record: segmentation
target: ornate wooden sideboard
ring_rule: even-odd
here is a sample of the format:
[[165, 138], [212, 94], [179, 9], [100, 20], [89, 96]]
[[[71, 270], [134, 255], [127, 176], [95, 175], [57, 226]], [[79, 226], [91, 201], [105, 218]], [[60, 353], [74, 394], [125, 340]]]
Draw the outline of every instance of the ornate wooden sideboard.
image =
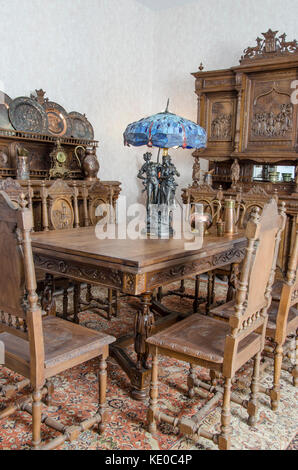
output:
[[[182, 190], [182, 196], [185, 203], [189, 202], [194, 203], [202, 198], [206, 185], [202, 186], [199, 158], [209, 159], [213, 179], [212, 190], [220, 188], [224, 194], [235, 198], [241, 187], [243, 200], [248, 199], [249, 203], [261, 201], [275, 194], [287, 204], [288, 223], [285, 234], [285, 240], [282, 244], [282, 268], [286, 269], [287, 256], [289, 255], [291, 234], [295, 229], [294, 218], [298, 213], [298, 116], [297, 112], [298, 94], [298, 44], [295, 40], [290, 42], [286, 40], [286, 36], [270, 29], [266, 33], [262, 33], [262, 38], [258, 37], [256, 46], [247, 48], [244, 52], [239, 65], [228, 69], [211, 71], [203, 71], [202, 63], [198, 72], [192, 74], [195, 78], [195, 89], [198, 99], [198, 123], [207, 130], [208, 140], [206, 149], [194, 152], [193, 181], [189, 187]], [[296, 168], [295, 175], [287, 181], [273, 181], [268, 174], [269, 170], [275, 171], [277, 165]], [[260, 165], [260, 174], [257, 179], [254, 170], [256, 165]]]
[[[228, 69], [204, 72], [202, 65], [198, 72], [191, 74], [196, 78], [195, 89], [198, 99], [198, 123], [207, 130], [208, 136], [207, 148], [201, 152], [197, 151], [193, 154], [196, 162], [199, 157], [209, 160], [214, 171], [213, 180], [216, 185], [222, 184], [225, 189], [233, 183], [240, 183], [249, 189], [253, 184], [253, 168], [255, 164], [268, 164], [297, 165], [297, 122], [298, 52], [297, 41], [287, 42], [285, 33], [277, 38], [278, 31], [269, 31], [263, 34], [263, 39], [257, 37], [257, 46], [246, 48], [238, 66]], [[295, 183], [283, 183], [277, 188], [289, 193], [295, 191]], [[267, 184], [267, 191], [271, 188]]]
[[[28, 152], [30, 171], [30, 178], [26, 180], [17, 180], [20, 185], [26, 189], [30, 188], [33, 196], [32, 201], [34, 220], [34, 228], [36, 232], [42, 230], [42, 188], [51, 186], [54, 181], [49, 174], [51, 163], [50, 155], [57, 143], [57, 138], [52, 136], [25, 132], [0, 130], [0, 180], [11, 178], [17, 179], [17, 167], [18, 149], [25, 148]], [[81, 226], [93, 225], [95, 220], [95, 212], [96, 206], [102, 203], [112, 205], [114, 208], [121, 189], [121, 183], [117, 181], [101, 181], [97, 177], [91, 178], [85, 175], [83, 165], [81, 167], [75, 155], [75, 150], [78, 146], [82, 149], [87, 149], [95, 154], [99, 142], [86, 140], [70, 138], [60, 138], [61, 144], [68, 158], [70, 171], [69, 176], [66, 180], [69, 186], [77, 187], [78, 193], [79, 218]]]

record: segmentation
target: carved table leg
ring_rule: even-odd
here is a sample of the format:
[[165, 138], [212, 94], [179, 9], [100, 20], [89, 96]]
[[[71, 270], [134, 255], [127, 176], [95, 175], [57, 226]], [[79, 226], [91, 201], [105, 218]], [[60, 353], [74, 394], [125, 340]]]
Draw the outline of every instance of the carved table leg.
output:
[[200, 279], [200, 275], [197, 275], [195, 279], [195, 299], [193, 305], [193, 311], [194, 313], [198, 313], [199, 305], [199, 297]]
[[154, 324], [154, 316], [150, 309], [152, 297], [152, 293], [146, 293], [142, 295], [142, 301], [141, 299], [142, 309], [136, 314], [135, 323], [135, 350], [137, 354], [137, 369], [148, 368], [147, 362], [149, 354], [149, 349], [146, 343], [146, 339], [150, 336], [151, 331]]

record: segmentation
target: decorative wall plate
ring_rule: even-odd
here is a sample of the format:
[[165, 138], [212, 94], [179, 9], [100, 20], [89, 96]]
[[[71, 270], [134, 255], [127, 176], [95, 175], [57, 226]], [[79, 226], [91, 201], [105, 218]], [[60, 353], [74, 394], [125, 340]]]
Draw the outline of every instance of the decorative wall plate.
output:
[[72, 124], [72, 137], [79, 139], [93, 140], [94, 138], [94, 131], [92, 126], [85, 116], [80, 113], [76, 112], [72, 112], [67, 115], [71, 118]]
[[9, 112], [8, 112], [10, 104], [12, 101], [10, 97], [6, 94], [4, 92], [0, 91], [0, 127], [1, 129], [10, 130], [14, 130], [11, 123], [9, 119]]
[[43, 105], [47, 115], [48, 119], [48, 130], [50, 134], [59, 137], [65, 136], [66, 137], [70, 137], [72, 132], [72, 125], [71, 120], [68, 115], [65, 109], [57, 103], [49, 101], [45, 101]]
[[26, 97], [19, 97], [12, 101], [9, 107], [9, 117], [12, 124], [16, 130], [20, 131], [31, 132], [35, 132], [45, 134], [48, 132], [48, 118], [46, 113], [42, 106], [36, 101], [30, 98]]

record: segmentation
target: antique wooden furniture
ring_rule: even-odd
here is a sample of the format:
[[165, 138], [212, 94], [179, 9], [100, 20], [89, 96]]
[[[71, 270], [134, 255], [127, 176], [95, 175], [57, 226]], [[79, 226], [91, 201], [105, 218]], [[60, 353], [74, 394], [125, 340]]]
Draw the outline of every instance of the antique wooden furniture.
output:
[[[77, 281], [95, 284], [116, 290], [129, 295], [137, 295], [141, 297], [141, 308], [136, 314], [135, 333], [120, 339], [111, 348], [111, 352], [129, 377], [133, 388], [133, 396], [145, 400], [150, 378], [150, 371], [147, 367], [147, 351], [145, 340], [149, 334], [176, 321], [182, 315], [178, 312], [172, 312], [152, 298], [153, 291], [161, 286], [208, 271], [226, 264], [228, 258], [230, 262], [241, 262], [247, 241], [243, 233], [219, 238], [211, 234], [205, 238], [202, 247], [195, 244], [185, 245], [185, 240], [147, 240], [113, 239], [97, 240], [93, 226], [65, 231], [54, 231], [32, 234], [32, 243], [36, 267], [54, 275], [61, 275]], [[135, 351], [139, 357], [135, 364], [123, 348], [131, 343], [135, 343]], [[153, 311], [165, 317], [154, 322]]]
[[[202, 184], [199, 188], [203, 191], [193, 204], [189, 201], [187, 207], [188, 207], [188, 211], [185, 216], [189, 219], [196, 209], [196, 204], [202, 204], [204, 208], [204, 213], [210, 214], [212, 222], [211, 226], [216, 227], [216, 224], [221, 217], [222, 213], [223, 193], [221, 188], [218, 190], [214, 190], [209, 184]], [[158, 292], [158, 299], [161, 300], [164, 296], [173, 295], [183, 298], [189, 298], [194, 300], [193, 305], [193, 309], [194, 313], [198, 312], [199, 304], [205, 302], [207, 299], [206, 308], [206, 312], [209, 312], [214, 300], [214, 290], [215, 274], [213, 270], [208, 273], [208, 282], [207, 295], [206, 299], [202, 297], [199, 297], [200, 285], [200, 275], [197, 275], [195, 279], [195, 291], [194, 295], [185, 292], [185, 280], [181, 280], [180, 288], [174, 290], [170, 290], [163, 292], [161, 287]], [[208, 233], [206, 229], [206, 234]]]
[[[235, 309], [231, 315], [229, 325], [213, 318], [195, 314], [146, 340], [153, 356], [152, 377], [150, 392], [150, 403], [148, 411], [149, 431], [156, 432], [156, 422], [165, 422], [172, 425], [182, 433], [192, 436], [202, 436], [213, 441], [223, 450], [230, 448], [230, 401], [240, 404], [246, 408], [249, 416], [248, 423], [253, 426], [256, 422], [259, 368], [261, 353], [264, 346], [267, 317], [267, 310], [271, 301], [271, 292], [281, 232], [284, 226], [284, 216], [278, 214], [277, 203], [273, 200], [264, 207], [262, 215], [255, 211], [247, 226], [246, 233], [248, 242], [242, 268], [239, 286], [236, 293]], [[158, 353], [189, 362], [188, 392], [190, 397], [194, 396], [196, 386], [213, 394], [211, 401], [207, 406], [207, 410], [222, 398], [221, 429], [219, 435], [204, 431], [201, 424], [205, 409], [201, 408], [197, 414], [191, 418], [176, 418], [168, 415], [158, 409]], [[231, 393], [231, 384], [236, 371], [252, 358], [254, 358], [254, 370], [249, 401], [244, 401]], [[195, 378], [194, 365], [199, 365], [222, 374], [224, 386], [208, 385]]]
[[[271, 388], [260, 386], [260, 391], [268, 395], [271, 399], [271, 407], [275, 412], [278, 407], [280, 399], [280, 374], [282, 368], [290, 372], [293, 377], [293, 385], [297, 387], [297, 379], [298, 375], [297, 364], [297, 344], [298, 312], [296, 307], [297, 301], [297, 270], [298, 248], [298, 230], [295, 235], [295, 239], [290, 259], [287, 275], [283, 281], [277, 281], [273, 287], [272, 292], [272, 302], [268, 311], [268, 323], [266, 329], [266, 338], [271, 340], [271, 345], [266, 345], [264, 349], [264, 355], [273, 356], [274, 360], [273, 385]], [[288, 351], [288, 344], [286, 344], [286, 339], [293, 335], [296, 336], [296, 347], [295, 366], [289, 366], [282, 363], [285, 356]], [[218, 308], [212, 310], [211, 314], [216, 318], [228, 321], [236, 303], [227, 304], [226, 309]], [[268, 364], [264, 362], [264, 369]]]
[[[289, 168], [297, 165], [298, 134], [297, 129], [297, 98], [298, 46], [296, 41], [287, 41], [285, 34], [279, 35], [277, 31], [269, 30], [258, 37], [256, 46], [248, 47], [241, 58], [240, 65], [222, 70], [204, 71], [202, 66], [199, 71], [192, 74], [195, 78], [195, 89], [198, 99], [198, 123], [207, 130], [208, 138], [207, 148], [202, 151], [197, 151], [193, 154], [195, 159], [192, 185], [183, 191], [183, 199], [187, 200], [187, 191], [194, 203], [200, 193], [200, 169], [199, 158], [208, 159], [213, 173], [213, 187], [218, 188], [221, 184], [224, 191], [236, 198], [237, 188], [242, 187], [245, 194], [250, 190], [258, 197], [263, 190], [271, 197], [276, 189], [280, 199], [286, 201], [288, 218], [281, 249], [283, 250], [279, 260], [282, 264], [282, 269], [285, 274], [291, 248], [290, 243], [293, 218], [298, 212], [297, 180], [272, 182], [269, 177], [270, 166], [281, 165]], [[262, 178], [254, 178], [254, 168], [257, 164], [261, 166]]]
[[[0, 419], [4, 419], [18, 410], [25, 411], [32, 415], [33, 433], [33, 448], [53, 449], [67, 441], [76, 440], [81, 432], [96, 425], [101, 433], [104, 429], [105, 415], [106, 369], [106, 359], [109, 353], [109, 344], [114, 341], [113, 337], [78, 326], [53, 316], [44, 317], [36, 293], [36, 282], [30, 235], [32, 228], [32, 215], [23, 198], [19, 207], [12, 203], [6, 193], [0, 192], [0, 250], [2, 266], [0, 280], [0, 340], [5, 344], [5, 367], [6, 367], [30, 380], [22, 382], [22, 386], [29, 384], [33, 387], [32, 399], [20, 400], [0, 412]], [[99, 356], [101, 357], [99, 379], [100, 390], [98, 412], [91, 418], [78, 425], [66, 426], [42, 413], [41, 407], [43, 398], [50, 395], [52, 391], [48, 381], [54, 375]], [[62, 434], [46, 444], [41, 445], [41, 422]], [[4, 386], [0, 393], [6, 395]], [[21, 386], [17, 385], [14, 389], [19, 390]]]
[[[115, 223], [116, 219], [115, 202], [113, 193], [114, 189], [113, 187], [109, 188], [96, 181], [89, 188], [85, 187], [84, 190], [86, 193], [86, 207], [84, 204], [84, 226], [96, 226], [96, 224], [106, 221], [109, 223]], [[92, 285], [87, 283], [86, 298], [84, 301], [79, 293], [75, 300], [78, 299], [78, 305], [74, 306], [77, 312], [90, 309], [100, 313], [103, 311], [107, 312], [107, 319], [110, 321], [113, 315], [118, 316], [120, 305], [120, 293], [116, 290], [108, 289], [108, 295], [106, 299], [95, 298], [92, 293]]]
[[[280, 399], [280, 378], [281, 368], [288, 370], [293, 375], [293, 385], [298, 386], [298, 343], [297, 339], [298, 325], [297, 295], [298, 289], [297, 269], [298, 253], [298, 232], [297, 230], [286, 278], [283, 282], [281, 293], [279, 301], [273, 300], [269, 310], [268, 324], [266, 330], [266, 336], [273, 341], [274, 366], [273, 385], [271, 389], [261, 387], [260, 391], [265, 393], [271, 397], [271, 409], [277, 410]], [[292, 335], [296, 336], [296, 348], [295, 365], [291, 367], [282, 364], [283, 358], [285, 354], [285, 344], [287, 337]]]

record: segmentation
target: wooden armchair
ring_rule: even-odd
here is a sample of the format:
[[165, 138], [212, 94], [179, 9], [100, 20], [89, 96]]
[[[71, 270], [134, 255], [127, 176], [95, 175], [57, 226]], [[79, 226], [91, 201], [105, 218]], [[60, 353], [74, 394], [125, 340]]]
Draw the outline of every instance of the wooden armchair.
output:
[[[84, 226], [95, 226], [103, 220], [107, 220], [111, 223], [115, 222], [114, 199], [113, 188], [109, 189], [98, 181], [97, 181], [88, 189], [85, 184], [83, 187], [82, 192], [84, 212]], [[107, 319], [111, 320], [112, 316], [118, 316], [120, 301], [120, 294], [117, 290], [108, 289], [108, 294], [107, 298], [103, 299], [94, 296], [92, 292], [92, 284], [87, 284], [86, 298], [83, 300], [80, 294], [77, 296], [78, 304], [75, 310], [82, 311], [89, 309], [95, 310], [95, 312], [107, 312]]]
[[[298, 312], [296, 307], [298, 299], [298, 278], [297, 274], [298, 252], [298, 231], [296, 231], [295, 240], [291, 255], [286, 278], [283, 282], [283, 284], [279, 301], [273, 300], [269, 310], [268, 324], [266, 330], [266, 336], [273, 342], [273, 348], [266, 347], [265, 352], [273, 353], [274, 357], [274, 363], [273, 384], [272, 388], [267, 388], [261, 387], [261, 391], [269, 396], [271, 400], [271, 407], [274, 411], [277, 410], [280, 400], [280, 379], [281, 369], [286, 370], [292, 374], [294, 387], [298, 385]], [[296, 336], [296, 353], [294, 357], [295, 364], [290, 367], [283, 363], [284, 356], [287, 351], [287, 347], [286, 340], [291, 336]]]
[[[208, 184], [203, 183], [198, 186], [199, 195], [196, 199], [195, 205], [188, 194], [188, 207], [191, 211], [185, 215], [189, 219], [192, 213], [194, 213], [196, 204], [202, 204], [204, 208], [204, 213], [209, 214], [212, 224], [210, 228], [218, 222], [222, 215], [223, 199], [223, 194], [221, 186], [218, 191], [214, 189]], [[199, 297], [200, 285], [200, 274], [195, 279], [195, 291], [194, 295], [185, 293], [185, 280], [182, 280], [179, 288], [175, 290], [170, 290], [164, 293], [162, 292], [162, 288], [159, 289], [158, 295], [158, 299], [160, 302], [164, 296], [173, 295], [183, 298], [194, 299], [193, 308], [194, 313], [198, 312], [199, 304], [206, 301], [204, 297]], [[213, 300], [214, 292], [214, 285], [215, 279], [214, 274], [211, 270], [208, 274], [207, 301], [206, 309], [208, 312]]]
[[[41, 183], [40, 195], [42, 204], [42, 225], [43, 231], [56, 230], [62, 230], [80, 227], [79, 226], [78, 197], [78, 189], [75, 185], [71, 187], [63, 180], [58, 179], [48, 188], [44, 182]], [[63, 294], [63, 318], [65, 319], [69, 316], [68, 307], [68, 293], [70, 288], [73, 288], [74, 294], [74, 320], [77, 324], [79, 321], [78, 317], [79, 311], [78, 297], [80, 292], [80, 288], [78, 283], [71, 284], [67, 278], [55, 277], [48, 275], [45, 283], [44, 294], [45, 298], [49, 297], [48, 304], [52, 306], [51, 294], [58, 290], [62, 290]], [[39, 277], [39, 270], [37, 274]]]
[[[198, 314], [193, 315], [148, 339], [150, 351], [153, 356], [152, 377], [150, 391], [150, 401], [148, 413], [149, 431], [155, 432], [157, 422], [162, 421], [172, 425], [184, 434], [192, 436], [202, 436], [215, 442], [222, 449], [230, 449], [230, 401], [234, 402], [247, 408], [249, 425], [255, 425], [258, 403], [258, 381], [261, 353], [264, 347], [266, 327], [268, 316], [267, 311], [271, 301], [271, 292], [281, 234], [284, 227], [284, 208], [279, 216], [276, 202], [273, 200], [265, 205], [262, 215], [255, 211], [247, 226], [246, 233], [248, 241], [239, 284], [236, 293], [236, 302], [228, 324], [216, 319]], [[192, 419], [174, 418], [158, 410], [158, 353], [188, 362], [190, 366], [188, 381], [188, 392], [190, 397], [194, 396], [196, 386], [204, 392], [213, 393], [213, 398]], [[239, 368], [254, 357], [254, 367], [249, 401], [242, 400], [231, 393], [232, 380]], [[220, 434], [212, 434], [202, 429], [201, 422], [205, 412], [218, 403], [222, 398], [221, 429]], [[224, 386], [212, 386], [195, 378], [194, 365], [198, 365], [221, 374], [224, 381]]]
[[[18, 410], [25, 411], [32, 415], [33, 433], [32, 443], [35, 449], [54, 449], [65, 442], [76, 440], [81, 432], [96, 425], [99, 431], [103, 432], [105, 420], [106, 360], [109, 350], [109, 345], [115, 338], [65, 321], [54, 316], [43, 316], [36, 292], [36, 282], [30, 235], [32, 228], [31, 210], [27, 209], [24, 199], [21, 200], [21, 208], [11, 202], [6, 193], [0, 191], [0, 256], [2, 268], [0, 279], [0, 339], [5, 345], [5, 366], [28, 379], [14, 387], [16, 391], [30, 384], [33, 390], [32, 401], [28, 398], [17, 402], [0, 412], [0, 419], [6, 418]], [[91, 418], [76, 426], [66, 426], [42, 413], [42, 399], [51, 397], [52, 389], [48, 381], [53, 375], [100, 356], [99, 384], [100, 388], [98, 412]], [[41, 423], [43, 423], [62, 434], [46, 444], [41, 444]], [[0, 389], [0, 395], [5, 396], [5, 386]]]

